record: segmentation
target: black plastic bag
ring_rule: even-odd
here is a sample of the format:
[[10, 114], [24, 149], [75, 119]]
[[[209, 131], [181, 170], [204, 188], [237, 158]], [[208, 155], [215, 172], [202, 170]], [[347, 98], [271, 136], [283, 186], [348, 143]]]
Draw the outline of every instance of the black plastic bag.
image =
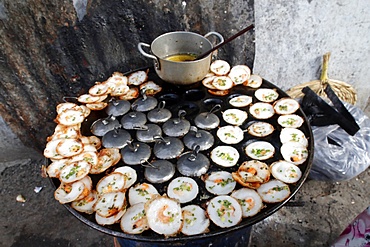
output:
[[367, 169], [370, 164], [370, 120], [361, 109], [350, 104], [340, 101], [330, 87], [325, 90], [333, 105], [332, 107], [309, 89], [304, 89], [305, 95], [302, 101], [301, 105], [311, 124], [314, 140], [314, 155], [312, 167], [309, 176], [312, 179], [328, 181], [339, 181], [348, 180], [355, 177]]

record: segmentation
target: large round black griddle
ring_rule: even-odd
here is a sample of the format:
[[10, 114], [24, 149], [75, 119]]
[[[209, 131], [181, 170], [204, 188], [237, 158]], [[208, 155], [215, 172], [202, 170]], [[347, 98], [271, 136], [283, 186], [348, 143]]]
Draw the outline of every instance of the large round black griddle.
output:
[[[209, 233], [192, 236], [187, 236], [180, 234], [178, 236], [166, 238], [153, 232], [154, 231], [148, 230], [139, 235], [132, 235], [123, 233], [118, 223], [113, 225], [103, 226], [96, 223], [94, 214], [90, 215], [79, 212], [75, 210], [68, 204], [64, 205], [70, 213], [89, 226], [104, 233], [118, 237], [136, 241], [165, 242], [194, 240], [227, 234], [240, 229], [249, 227], [271, 215], [285, 205], [298, 191], [308, 176], [312, 164], [314, 148], [312, 131], [308, 121], [303, 111], [300, 109], [295, 113], [301, 116], [306, 121], [300, 128], [304, 133], [308, 139], [309, 143], [308, 147], [309, 153], [308, 159], [298, 167], [302, 170], [302, 178], [295, 184], [289, 185], [292, 194], [287, 199], [280, 203], [270, 204], [265, 203], [265, 207], [255, 216], [247, 218], [243, 218], [242, 222], [235, 226], [228, 228], [220, 228], [211, 223]], [[153, 68], [149, 68], [148, 78], [163, 87], [162, 91], [155, 96], [159, 101], [166, 101], [165, 105], [172, 113], [172, 117], [177, 117], [180, 110], [185, 110], [186, 114], [185, 118], [194, 126], [194, 118], [200, 113], [210, 111], [215, 104], [221, 104], [221, 110], [215, 113], [221, 121], [220, 126], [228, 125], [222, 118], [222, 111], [229, 108], [235, 108], [228, 103], [229, 99], [236, 95], [246, 95], [253, 96], [253, 103], [258, 101], [254, 96], [255, 89], [240, 85], [233, 87], [227, 96], [215, 96], [209, 93], [205, 87], [199, 82], [190, 86], [178, 86], [168, 83], [163, 82], [155, 73]], [[249, 135], [246, 131], [244, 134], [244, 140], [240, 143], [233, 146], [239, 151], [240, 157], [238, 165], [230, 168], [221, 167], [212, 162], [208, 172], [223, 170], [230, 172], [236, 171], [241, 163], [247, 160], [252, 160], [244, 153], [244, 146], [254, 140], [264, 140], [270, 142], [275, 148], [275, 155], [271, 158], [265, 161], [268, 165], [275, 161], [283, 159], [280, 153], [280, 149], [281, 145], [279, 135], [282, 127], [276, 122], [279, 115], [275, 114], [272, 118], [265, 120], [260, 120], [271, 124], [275, 127], [275, 131], [268, 137], [259, 138]], [[201, 178], [193, 177], [197, 182], [199, 186], [199, 193], [196, 199], [186, 204], [180, 206], [185, 206], [189, 204], [197, 204], [204, 207], [209, 199], [214, 196], [207, 191]], [[98, 119], [108, 117], [104, 110], [99, 111], [92, 111], [86, 120], [82, 125], [81, 130], [83, 135], [88, 136], [92, 135], [90, 131], [91, 124]], [[116, 166], [112, 167], [102, 174], [89, 174], [93, 181], [94, 185], [105, 175], [118, 167], [126, 165], [121, 160]], [[285, 97], [289, 97], [286, 93], [270, 82], [263, 80], [262, 88], [269, 88], [276, 89], [279, 94], [279, 98]], [[132, 167], [137, 171], [138, 179], [136, 183], [149, 182], [145, 180], [144, 173], [145, 167], [138, 165], [133, 165]], [[215, 138], [214, 144], [209, 150], [199, 152], [208, 157], [212, 149], [219, 145], [223, 145], [216, 136], [217, 128], [210, 131]], [[248, 118], [240, 128], [245, 129], [254, 121], [260, 121], [253, 118], [249, 112], [249, 106], [240, 109], [248, 112]], [[161, 184], [153, 184], [161, 195], [166, 193], [167, 186], [171, 180]], [[50, 180], [57, 189], [60, 183], [59, 180], [54, 178]], [[176, 170], [174, 178], [182, 175]], [[135, 137], [135, 130], [131, 130], [131, 136]], [[185, 147], [184, 153], [192, 150]], [[170, 160], [171, 163], [176, 164], [176, 159]], [[153, 153], [149, 160], [150, 162], [153, 158]], [[154, 143], [148, 144], [153, 148]], [[129, 71], [127, 75], [135, 71]], [[236, 189], [241, 188], [238, 184]], [[157, 124], [161, 126], [164, 124]]]

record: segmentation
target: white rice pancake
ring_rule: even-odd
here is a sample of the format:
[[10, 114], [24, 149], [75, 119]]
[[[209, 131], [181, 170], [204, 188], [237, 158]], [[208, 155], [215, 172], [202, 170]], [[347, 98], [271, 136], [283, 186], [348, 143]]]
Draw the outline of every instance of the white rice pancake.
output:
[[207, 212], [210, 219], [214, 224], [222, 228], [226, 228], [234, 226], [238, 224], [242, 219], [242, 209], [238, 201], [234, 198], [226, 195], [218, 196], [211, 199], [208, 203], [207, 208]]
[[247, 82], [250, 77], [251, 71], [249, 67], [245, 65], [236, 65], [232, 67], [228, 75], [234, 83], [236, 85], [242, 84], [245, 82]]
[[104, 83], [107, 83], [112, 91], [115, 90], [116, 86], [119, 85], [124, 84], [122, 85], [127, 85], [128, 81], [128, 78], [122, 73], [118, 72], [114, 72]]
[[145, 204], [145, 209], [147, 217], [147, 221], [149, 226], [154, 232], [167, 236], [173, 236], [180, 232], [182, 225], [182, 213], [181, 209], [180, 204], [177, 200], [173, 199], [163, 196], [157, 196]]
[[60, 173], [59, 179], [64, 183], [71, 183], [81, 179], [88, 175], [90, 171], [91, 167], [91, 165], [87, 162], [83, 160], [73, 162], [63, 167]]
[[95, 211], [93, 207], [93, 206], [97, 200], [98, 196], [96, 192], [94, 190], [90, 192], [89, 195], [79, 200], [73, 201], [71, 204], [72, 208], [80, 212], [89, 214], [93, 214]]
[[139, 89], [136, 87], [130, 87], [128, 91], [123, 95], [117, 97], [121, 100], [129, 100], [136, 99], [140, 94]]
[[242, 125], [248, 117], [248, 116], [247, 112], [237, 109], [228, 109], [224, 111], [222, 115], [224, 120], [229, 124], [233, 125], [238, 126]]
[[307, 147], [306, 147], [299, 143], [295, 142], [286, 142], [281, 146], [280, 151], [284, 159], [285, 160], [294, 164], [297, 165], [304, 163], [307, 160], [308, 156], [308, 152]]
[[249, 182], [252, 183], [256, 182], [263, 183], [267, 182], [270, 178], [271, 173], [270, 172], [269, 167], [266, 163], [256, 160], [250, 160], [242, 163], [237, 172], [239, 177], [245, 182]]
[[[80, 103], [92, 103], [101, 102], [101, 96], [95, 96], [88, 94], [84, 94], [80, 95], [77, 99]], [[106, 95], [105, 97], [107, 97]]]
[[43, 155], [47, 158], [49, 158], [55, 160], [60, 160], [65, 158], [65, 157], [58, 153], [56, 149], [59, 143], [60, 142], [65, 139], [55, 139], [57, 140], [52, 140], [48, 142], [47, 143], [45, 148], [43, 152]]
[[227, 75], [229, 73], [230, 69], [230, 64], [227, 62], [223, 60], [216, 60], [212, 62], [210, 66], [210, 71], [219, 76], [222, 75]]
[[90, 173], [94, 174], [98, 174], [103, 172], [109, 168], [109, 167], [113, 166], [119, 162], [121, 158], [121, 155], [119, 149], [115, 148], [103, 148], [105, 149], [101, 149], [98, 154], [98, 163], [97, 165], [92, 167]]
[[[80, 180], [79, 181], [83, 182], [85, 186], [85, 189], [83, 193], [86, 197], [92, 190], [93, 188], [93, 185], [91, 177], [89, 176], [90, 175], [86, 176]], [[83, 197], [79, 198], [80, 199]]]
[[191, 201], [197, 197], [199, 190], [198, 186], [195, 180], [189, 177], [177, 177], [170, 182], [167, 189], [167, 195], [171, 198], [176, 199], [181, 203], [186, 203]]
[[276, 203], [281, 202], [288, 198], [290, 195], [290, 189], [288, 185], [284, 183], [279, 180], [274, 179], [264, 184], [260, 184], [262, 185], [257, 189], [257, 193], [261, 196], [262, 200], [267, 203]]
[[229, 102], [232, 106], [237, 107], [245, 107], [251, 104], [253, 98], [251, 96], [243, 95], [239, 95], [241, 96], [237, 96], [230, 99]]
[[228, 144], [236, 144], [240, 142], [244, 139], [244, 133], [242, 129], [240, 127], [236, 126], [227, 125], [227, 126], [220, 127], [217, 131], [217, 135], [221, 142]]
[[83, 150], [84, 145], [83, 144], [79, 139], [63, 139], [57, 144], [56, 148], [56, 152], [62, 156], [65, 157], [71, 157], [81, 153]]
[[274, 108], [277, 114], [284, 115], [288, 114], [292, 114], [296, 112], [299, 108], [300, 107], [298, 102], [296, 100], [289, 98], [284, 98], [277, 100], [274, 104]]
[[280, 133], [280, 139], [281, 143], [291, 142], [295, 142], [301, 144], [306, 147], [308, 146], [308, 141], [305, 135], [301, 130], [294, 128], [283, 128]]
[[146, 81], [148, 77], [146, 71], [138, 71], [134, 72], [129, 75], [128, 76], [128, 84], [131, 85], [136, 85], [136, 86], [140, 85]]
[[83, 161], [87, 162], [88, 163], [92, 166], [96, 166], [98, 162], [98, 153], [95, 151], [85, 151], [86, 149], [86, 145], [84, 145], [84, 151], [81, 153], [70, 158], [70, 163], [74, 162]]
[[104, 102], [96, 102], [98, 103], [94, 103], [86, 104], [86, 107], [90, 109], [90, 110], [97, 111], [102, 110], [108, 106], [108, 103]]
[[212, 76], [206, 77], [202, 80], [203, 87], [204, 86], [209, 89], [215, 90], [216, 88], [213, 84], [213, 80], [217, 77], [214, 75], [210, 75]]
[[272, 117], [275, 113], [273, 106], [271, 104], [262, 102], [258, 102], [250, 106], [249, 110], [250, 114], [256, 118], [257, 119], [268, 119]]
[[59, 124], [55, 129], [55, 130], [52, 136], [48, 137], [47, 140], [48, 141], [59, 139], [77, 139], [82, 136], [81, 135], [80, 130], [80, 125], [66, 126]]
[[208, 89], [207, 91], [211, 94], [217, 96], [225, 96], [229, 94], [230, 93], [230, 89], [224, 90], [219, 90], [215, 89], [215, 90]]
[[97, 150], [101, 148], [102, 147], [102, 143], [100, 138], [96, 136], [88, 136], [87, 138], [90, 145], [93, 145]]
[[85, 184], [81, 181], [80, 180], [70, 184], [62, 183], [60, 185], [55, 191], [54, 194], [55, 199], [57, 200], [62, 204], [68, 203], [73, 201], [77, 199], [83, 192], [85, 187]]
[[57, 114], [61, 114], [64, 111], [68, 109], [78, 109], [79, 106], [77, 104], [69, 102], [65, 102], [61, 103], [56, 106], [56, 110]]
[[236, 165], [238, 161], [240, 156], [238, 150], [231, 146], [218, 146], [212, 150], [210, 154], [210, 157], [212, 161], [221, 166], [226, 167], [231, 167]]
[[110, 95], [115, 97], [119, 96], [123, 96], [124, 95], [128, 92], [129, 92], [130, 89], [128, 85], [123, 83], [118, 83], [120, 84], [116, 84], [114, 89], [110, 94]]
[[[84, 144], [84, 152], [96, 152], [98, 156], [97, 148], [94, 146], [90, 144]], [[96, 165], [92, 165], [95, 167], [97, 164], [96, 162]], [[98, 159], [97, 162], [99, 161]]]
[[270, 103], [275, 101], [279, 96], [278, 92], [274, 89], [264, 88], [260, 88], [255, 91], [255, 97], [262, 102], [265, 102]]
[[[91, 110], [85, 105], [80, 105], [81, 110], [83, 114], [83, 115], [85, 118], [88, 117], [91, 112]], [[103, 100], [101, 99], [105, 97], [101, 96], [100, 96], [100, 100]]]
[[303, 118], [295, 114], [289, 114], [287, 115], [283, 115], [279, 116], [278, 120], [277, 120], [278, 122], [282, 127], [297, 128], [301, 127], [304, 122]]
[[233, 83], [233, 82], [230, 77], [226, 76], [216, 76], [212, 82], [212, 85], [216, 88], [214, 89], [221, 90], [226, 90], [230, 89], [234, 86]]
[[248, 80], [247, 85], [248, 86], [254, 88], [258, 88], [262, 85], [263, 81], [262, 77], [256, 74], [252, 74]]
[[61, 170], [65, 166], [69, 163], [69, 159], [62, 159], [60, 160], [56, 160], [51, 163], [50, 164], [47, 168], [46, 170], [49, 177], [52, 177], [59, 178]]
[[125, 180], [125, 184], [124, 188], [128, 189], [129, 188], [135, 183], [137, 179], [137, 175], [136, 170], [128, 166], [123, 166], [115, 169], [114, 172], [118, 172], [124, 175]]
[[95, 219], [97, 223], [104, 226], [105, 225], [112, 225], [119, 222], [120, 221], [122, 216], [126, 213], [126, 204], [122, 209], [115, 214], [111, 216], [107, 217], [103, 217], [96, 213], [95, 215]]
[[207, 218], [205, 210], [203, 210], [200, 206], [196, 205], [189, 205], [182, 208], [183, 224], [182, 229], [181, 227], [181, 232], [186, 235], [194, 235], [209, 232], [208, 228], [210, 224], [210, 220]]
[[302, 173], [299, 167], [289, 162], [282, 160], [272, 163], [270, 167], [271, 173], [275, 178], [285, 183], [297, 183], [302, 176]]
[[217, 195], [225, 195], [231, 193], [234, 189], [236, 185], [236, 183], [232, 176], [232, 174], [228, 172], [224, 171], [219, 171], [215, 172], [212, 172], [210, 175], [206, 176], [204, 181], [205, 183], [205, 188], [211, 193]]
[[128, 79], [126, 76], [119, 72], [114, 72], [110, 78], [104, 83], [107, 83], [109, 85], [110, 91], [110, 95], [113, 96], [121, 96], [128, 92], [129, 89], [128, 84]]
[[129, 189], [129, 195], [128, 193], [129, 202], [131, 206], [138, 203], [144, 203], [150, 200], [154, 196], [159, 194], [157, 190], [153, 185], [146, 183], [140, 183], [142, 184], [137, 184]]
[[270, 124], [266, 122], [255, 122], [249, 126], [248, 129], [247, 128], [249, 134], [258, 137], [265, 137], [273, 133], [274, 129], [273, 125]]
[[128, 234], [140, 234], [146, 230], [150, 228], [149, 227], [144, 206], [146, 204], [142, 203], [137, 203], [139, 204], [135, 204], [128, 208], [126, 212], [121, 219], [120, 224], [122, 231]]
[[110, 89], [108, 83], [95, 82], [97, 83], [91, 87], [88, 92], [89, 92], [90, 95], [95, 96], [100, 96], [105, 95], [110, 93]]
[[126, 206], [126, 202], [125, 193], [123, 192], [109, 192], [111, 193], [107, 193], [101, 194], [97, 201], [94, 205], [94, 210], [95, 208], [96, 213], [103, 217], [109, 217], [113, 215], [118, 213], [120, 211]]
[[268, 142], [264, 141], [255, 141], [246, 146], [245, 151], [246, 154], [251, 158], [257, 160], [266, 160], [274, 156], [275, 150], [274, 146]]
[[247, 188], [243, 188], [232, 192], [231, 197], [237, 199], [242, 208], [242, 216], [245, 217], [250, 217], [255, 215], [260, 212], [260, 211], [263, 207], [264, 206], [261, 198], [257, 192], [255, 190]]
[[123, 191], [125, 188], [125, 179], [124, 175], [118, 172], [112, 172], [99, 180], [96, 186], [96, 191], [100, 194]]
[[155, 83], [156, 82], [151, 81], [147, 81], [147, 82], [141, 84], [140, 87], [140, 91], [144, 91], [146, 95], [151, 96], [153, 96], [158, 93], [162, 90], [162, 87]]

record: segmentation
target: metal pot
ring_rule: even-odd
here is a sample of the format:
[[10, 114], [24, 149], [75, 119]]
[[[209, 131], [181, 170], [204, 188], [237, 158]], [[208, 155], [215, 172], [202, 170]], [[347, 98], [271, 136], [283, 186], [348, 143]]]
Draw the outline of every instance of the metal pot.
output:
[[[203, 36], [196, 33], [183, 31], [174, 32], [166, 33], [156, 38], [150, 45], [145, 43], [140, 42], [138, 45], [138, 49], [142, 55], [143, 55], [154, 60], [155, 70], [158, 76], [163, 80], [167, 82], [179, 85], [188, 85], [199, 81], [203, 79], [209, 71], [212, 55], [211, 53], [205, 58], [193, 61], [186, 61], [180, 62], [167, 60], [168, 56], [183, 54], [191, 54], [195, 56], [198, 56], [209, 50], [213, 47], [212, 43], [206, 38], [214, 34], [218, 38], [219, 44], [224, 42], [222, 35], [216, 32], [210, 32]], [[149, 47], [152, 54], [146, 53], [143, 49], [143, 47]]]

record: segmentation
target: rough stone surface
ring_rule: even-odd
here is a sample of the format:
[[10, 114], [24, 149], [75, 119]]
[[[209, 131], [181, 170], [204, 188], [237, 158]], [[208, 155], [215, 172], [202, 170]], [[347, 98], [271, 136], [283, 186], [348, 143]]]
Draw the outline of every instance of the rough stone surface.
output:
[[1, 164], [8, 164], [6, 165], [0, 165], [0, 172], [8, 166], [15, 165], [21, 160], [27, 162], [28, 162], [32, 159], [39, 157], [39, 155], [34, 149], [24, 146], [17, 136], [12, 132], [8, 125], [4, 121], [0, 116], [0, 134], [1, 138], [0, 145], [0, 160]]
[[358, 98], [358, 106], [364, 109], [368, 103], [370, 87], [369, 81], [370, 73], [368, 66], [370, 59], [370, 15], [366, 14], [370, 11], [369, 1], [363, 0], [357, 0], [353, 1], [347, 0], [323, 1], [318, 0], [296, 1], [288, 1], [274, 0], [270, 1], [255, 1], [256, 39], [256, 54], [254, 66], [254, 72], [259, 74], [285, 90], [293, 86], [320, 78], [322, 57], [327, 52], [332, 52], [329, 64], [329, 78], [335, 79], [349, 83], [357, 90]]

